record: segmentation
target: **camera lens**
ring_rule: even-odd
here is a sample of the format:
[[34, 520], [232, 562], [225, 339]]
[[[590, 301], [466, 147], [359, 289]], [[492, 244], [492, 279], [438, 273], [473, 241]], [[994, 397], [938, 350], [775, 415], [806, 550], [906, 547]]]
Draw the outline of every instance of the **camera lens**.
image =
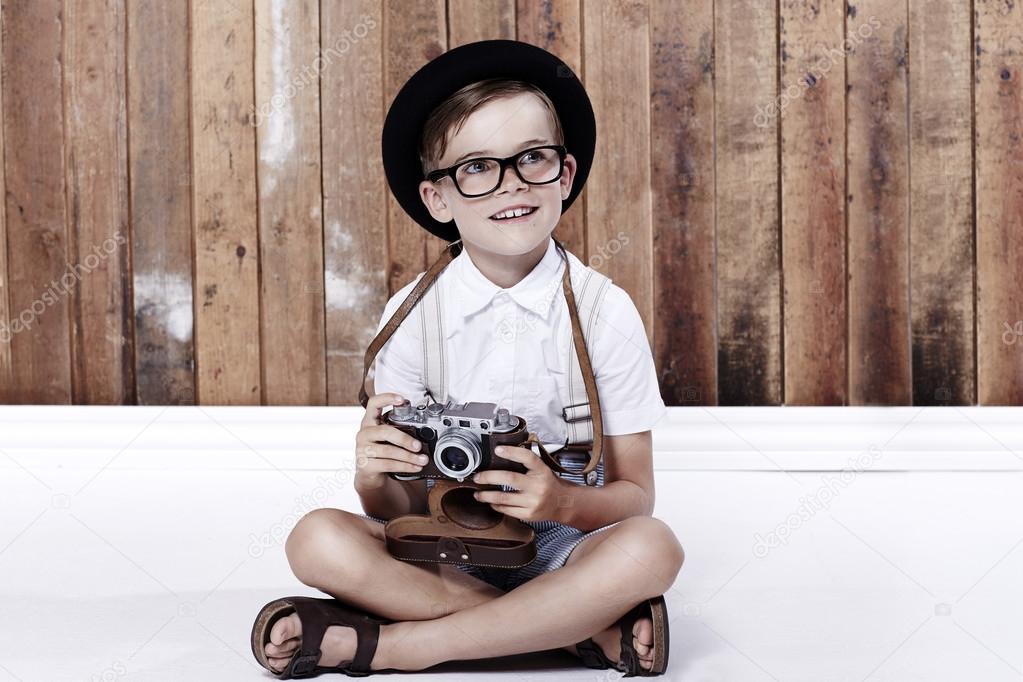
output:
[[478, 437], [470, 431], [465, 431], [456, 428], [445, 431], [437, 440], [434, 451], [434, 458], [437, 468], [446, 476], [450, 478], [463, 479], [469, 476], [481, 465], [482, 459], [481, 443]]
[[444, 465], [449, 471], [462, 472], [467, 469], [469, 462], [469, 458], [461, 448], [453, 446], [445, 447], [441, 454], [441, 458]]

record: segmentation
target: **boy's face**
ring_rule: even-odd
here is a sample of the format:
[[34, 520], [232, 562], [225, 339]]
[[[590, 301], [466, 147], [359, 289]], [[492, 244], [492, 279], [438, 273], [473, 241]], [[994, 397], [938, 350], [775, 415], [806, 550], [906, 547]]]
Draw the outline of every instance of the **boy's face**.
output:
[[[577, 166], [575, 158], [569, 153], [565, 158], [563, 171], [559, 179], [548, 184], [534, 185], [523, 182], [510, 164], [505, 170], [501, 184], [492, 192], [484, 196], [469, 198], [461, 195], [449, 176], [435, 183], [425, 180], [420, 184], [420, 194], [432, 216], [441, 223], [454, 219], [462, 241], [493, 253], [510, 256], [528, 253], [546, 241], [560, 219], [562, 202], [570, 193]], [[470, 115], [456, 135], [450, 140], [438, 167], [447, 168], [458, 162], [481, 156], [504, 158], [528, 148], [556, 143], [547, 110], [537, 97], [528, 92], [488, 102]], [[521, 222], [504, 222], [490, 217], [506, 208], [521, 205], [533, 206], [537, 209]]]

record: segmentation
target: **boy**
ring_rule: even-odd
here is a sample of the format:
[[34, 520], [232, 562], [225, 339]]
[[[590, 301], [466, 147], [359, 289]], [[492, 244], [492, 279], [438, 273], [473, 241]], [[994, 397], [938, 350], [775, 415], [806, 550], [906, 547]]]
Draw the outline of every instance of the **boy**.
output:
[[[264, 606], [253, 632], [253, 654], [274, 673], [343, 671], [420, 670], [444, 661], [493, 657], [562, 647], [595, 668], [616, 667], [630, 675], [662, 674], [667, 661], [667, 624], [661, 594], [673, 584], [685, 556], [671, 529], [652, 516], [654, 493], [650, 428], [665, 413], [643, 324], [627, 292], [611, 284], [586, 339], [598, 389], [605, 439], [595, 487], [573, 474], [557, 475], [527, 447], [507, 448], [501, 455], [527, 466], [527, 473], [483, 471], [473, 480], [502, 487], [476, 494], [498, 511], [530, 524], [536, 532], [538, 558], [520, 570], [399, 561], [384, 549], [383, 521], [398, 515], [426, 512], [426, 496], [433, 480], [397, 481], [387, 473], [412, 473], [422, 468], [421, 443], [381, 420], [382, 409], [407, 399], [416, 405], [425, 395], [421, 315], [408, 315], [376, 356], [375, 386], [356, 443], [358, 463], [355, 486], [367, 516], [330, 508], [313, 511], [297, 523], [285, 547], [297, 578], [334, 596], [335, 601], [292, 597]], [[581, 189], [594, 153], [593, 115], [583, 88], [567, 66], [541, 48], [504, 40], [473, 43], [448, 52], [421, 68], [394, 99], [384, 128], [384, 160], [390, 185], [405, 210], [428, 230], [450, 241], [461, 239], [463, 249], [433, 282], [444, 302], [443, 326], [447, 351], [446, 392], [454, 402], [495, 402], [522, 417], [550, 451], [566, 441], [558, 389], [569, 377], [566, 348], [572, 341], [569, 315], [560, 287], [564, 264], [550, 233]], [[424, 274], [420, 275], [387, 301], [378, 332]], [[573, 274], [586, 267], [566, 251]], [[408, 151], [415, 139], [415, 164]]]

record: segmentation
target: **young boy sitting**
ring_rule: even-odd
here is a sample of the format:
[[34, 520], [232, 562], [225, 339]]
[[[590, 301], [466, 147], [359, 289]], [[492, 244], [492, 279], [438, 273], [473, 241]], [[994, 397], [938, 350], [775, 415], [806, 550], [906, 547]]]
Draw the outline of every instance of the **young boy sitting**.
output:
[[[482, 471], [472, 480], [501, 487], [478, 492], [477, 499], [532, 526], [536, 533], [537, 558], [522, 568], [507, 569], [448, 563], [412, 563], [394, 558], [385, 547], [383, 522], [397, 516], [425, 512], [433, 478], [399, 481], [388, 474], [414, 474], [424, 466], [423, 444], [382, 419], [384, 407], [431, 396], [424, 379], [423, 315], [408, 314], [376, 356], [375, 387], [356, 439], [356, 487], [366, 515], [326, 507], [303, 516], [286, 541], [287, 558], [298, 579], [333, 596], [333, 601], [294, 597], [272, 602], [261, 611], [253, 631], [253, 652], [263, 665], [284, 678], [303, 671], [361, 673], [386, 670], [418, 671], [445, 661], [496, 657], [561, 647], [594, 668], [616, 667], [628, 676], [663, 674], [667, 661], [667, 621], [662, 594], [671, 587], [683, 563], [684, 551], [669, 526], [654, 517], [651, 428], [665, 412], [643, 323], [628, 293], [610, 284], [586, 334], [603, 424], [603, 455], [592, 486], [575, 473], [556, 474], [529, 447], [506, 447], [499, 455], [524, 465], [526, 472]], [[594, 154], [593, 113], [581, 84], [560, 60], [540, 48], [513, 41], [482, 41], [457, 48], [431, 61], [409, 80], [392, 104], [384, 130], [384, 160], [390, 185], [403, 208], [429, 231], [463, 247], [433, 283], [444, 303], [441, 325], [446, 352], [445, 394], [455, 402], [491, 401], [522, 417], [550, 452], [567, 442], [560, 390], [570, 378], [571, 319], [561, 287], [565, 257], [574, 275], [587, 267], [569, 252], [560, 253], [551, 235], [562, 214], [580, 192]], [[421, 273], [387, 301], [378, 333], [425, 274]]]

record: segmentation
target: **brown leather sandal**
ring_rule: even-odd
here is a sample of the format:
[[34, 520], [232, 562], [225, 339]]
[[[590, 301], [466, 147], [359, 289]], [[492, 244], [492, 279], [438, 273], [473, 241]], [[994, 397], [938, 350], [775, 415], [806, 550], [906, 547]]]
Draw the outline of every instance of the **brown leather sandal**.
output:
[[[616, 662], [610, 660], [590, 637], [576, 645], [580, 658], [587, 667], [598, 669], [607, 669], [614, 668], [625, 673], [624, 677], [635, 676], [654, 676], [663, 674], [666, 669], [669, 651], [669, 632], [666, 605], [662, 594], [637, 605], [617, 621], [621, 634], [621, 647], [620, 660]], [[652, 666], [648, 671], [641, 665], [638, 654], [633, 645], [633, 629], [636, 621], [646, 616], [651, 617], [653, 627]]]
[[[327, 672], [339, 672], [351, 676], [365, 676], [376, 673], [397, 671], [392, 669], [380, 670], [370, 670], [370, 664], [377, 648], [380, 625], [394, 622], [370, 614], [354, 606], [332, 598], [318, 598], [299, 596], [292, 596], [271, 601], [262, 607], [255, 620], [250, 637], [252, 650], [257, 661], [277, 678], [284, 679], [311, 677]], [[286, 667], [279, 672], [273, 669], [265, 652], [265, 645], [270, 642], [271, 629], [278, 620], [294, 612], [298, 614], [302, 624], [301, 644]], [[350, 661], [343, 661], [347, 666], [340, 665], [331, 667], [317, 665], [321, 654], [320, 646], [326, 629], [331, 625], [342, 625], [354, 628], [357, 636], [357, 646], [354, 658]]]

